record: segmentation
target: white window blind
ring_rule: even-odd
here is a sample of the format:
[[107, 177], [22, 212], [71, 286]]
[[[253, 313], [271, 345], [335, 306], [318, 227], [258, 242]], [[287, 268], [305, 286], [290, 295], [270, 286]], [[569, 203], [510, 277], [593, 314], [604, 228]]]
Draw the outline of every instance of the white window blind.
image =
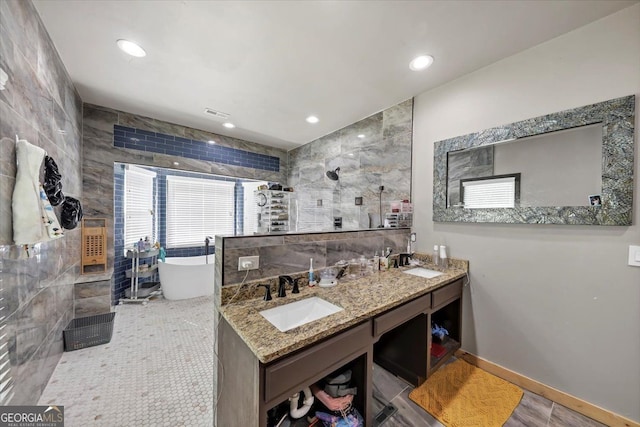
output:
[[504, 178], [485, 179], [462, 182], [463, 188], [463, 198], [464, 208], [513, 208], [515, 205], [516, 181], [516, 177], [502, 177]]
[[257, 191], [258, 186], [267, 184], [267, 182], [261, 181], [257, 181], [253, 182], [243, 182], [242, 184], [244, 193], [243, 202], [243, 234], [252, 234], [258, 231], [257, 228], [257, 217], [258, 211], [257, 206], [257, 202], [255, 198], [254, 191]]
[[203, 246], [206, 236], [234, 234], [234, 182], [230, 182], [189, 177], [167, 176], [166, 222], [167, 236], [166, 247], [171, 248]]
[[135, 166], [127, 165], [125, 171], [124, 192], [125, 190], [124, 205], [124, 214], [125, 218], [124, 225], [124, 240], [125, 246], [129, 246], [148, 236], [153, 241], [156, 235], [155, 218], [154, 212], [155, 212], [153, 188], [155, 173]]

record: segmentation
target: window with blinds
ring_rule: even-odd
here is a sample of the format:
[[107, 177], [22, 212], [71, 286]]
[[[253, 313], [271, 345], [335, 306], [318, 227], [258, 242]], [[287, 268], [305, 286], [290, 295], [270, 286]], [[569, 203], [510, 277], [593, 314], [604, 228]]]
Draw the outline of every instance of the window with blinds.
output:
[[127, 165], [125, 170], [124, 183], [124, 241], [125, 247], [130, 246], [147, 236], [153, 241], [157, 238], [156, 227], [154, 193], [154, 185], [155, 173], [132, 165]]
[[234, 202], [234, 182], [189, 177], [167, 176], [166, 215], [166, 244], [168, 248], [193, 247], [202, 246], [206, 236], [225, 235], [234, 234], [234, 217], [235, 213]]
[[520, 174], [512, 174], [508, 175], [499, 175], [488, 177], [465, 179], [460, 180], [460, 187], [461, 199], [465, 208], [469, 209], [478, 208], [512, 208], [519, 204], [520, 182]]
[[254, 192], [257, 191], [258, 186], [267, 184], [267, 182], [261, 181], [255, 181], [253, 182], [242, 182], [243, 190], [243, 234], [252, 234], [257, 232], [258, 228], [257, 216], [258, 214], [257, 202], [255, 198]]

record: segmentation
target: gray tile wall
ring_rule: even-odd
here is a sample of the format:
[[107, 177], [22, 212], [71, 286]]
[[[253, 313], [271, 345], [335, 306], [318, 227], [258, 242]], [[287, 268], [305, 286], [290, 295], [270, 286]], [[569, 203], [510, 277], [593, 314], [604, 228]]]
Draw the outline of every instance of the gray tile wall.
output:
[[237, 270], [239, 256], [259, 256], [259, 269], [250, 271], [246, 280], [250, 281], [272, 276], [308, 271], [310, 258], [314, 259], [314, 270], [334, 265], [337, 261], [358, 258], [362, 255], [372, 259], [376, 250], [380, 254], [383, 248], [391, 247], [394, 253], [405, 251], [411, 229], [396, 229], [386, 228], [378, 230], [348, 231], [340, 232], [250, 236], [226, 237], [222, 238], [218, 236], [216, 240], [216, 247], [223, 250], [216, 250], [216, 283], [223, 283], [223, 286], [241, 282], [247, 272]]
[[[401, 103], [307, 144], [289, 152], [288, 185], [293, 186], [297, 207], [292, 216], [298, 226], [297, 231], [316, 231], [332, 229], [334, 217], [342, 217], [344, 230], [369, 228], [369, 214], [379, 214], [379, 186], [384, 184], [383, 201], [383, 212], [388, 210], [390, 201], [410, 199], [411, 191], [411, 163], [413, 108], [413, 99]], [[333, 170], [340, 166], [339, 181], [332, 181], [326, 177], [326, 171]], [[355, 197], [362, 196], [363, 206], [355, 206]], [[322, 200], [322, 207], [317, 207], [317, 200]]]
[[[287, 153], [283, 150], [162, 121], [91, 104], [84, 104], [83, 113], [83, 168], [84, 212], [87, 217], [107, 218], [108, 270], [113, 272], [114, 258], [114, 166], [114, 162], [135, 164], [224, 175], [228, 176], [282, 182], [286, 180], [287, 160]], [[273, 156], [280, 158], [280, 172], [276, 172], [185, 158], [177, 156], [114, 147], [113, 134], [115, 124], [145, 130], [204, 141], [214, 139], [220, 145]], [[180, 163], [175, 167], [174, 162]]]
[[98, 280], [100, 281], [76, 283], [74, 287], [74, 317], [81, 317], [111, 312], [111, 280]]
[[11, 373], [15, 385], [13, 398], [7, 404], [36, 404], [63, 351], [62, 331], [73, 317], [73, 285], [79, 270], [80, 248], [80, 228], [65, 232], [65, 238], [35, 245], [32, 258], [21, 260], [22, 249], [12, 245], [12, 217], [11, 202], [16, 173], [15, 150], [15, 135], [45, 149], [56, 161], [61, 171], [64, 193], [82, 200], [81, 169], [81, 138], [82, 102], [49, 36], [30, 1], [2, 0], [0, 4], [0, 66], [9, 76], [6, 89], [0, 92], [0, 286], [5, 318]]

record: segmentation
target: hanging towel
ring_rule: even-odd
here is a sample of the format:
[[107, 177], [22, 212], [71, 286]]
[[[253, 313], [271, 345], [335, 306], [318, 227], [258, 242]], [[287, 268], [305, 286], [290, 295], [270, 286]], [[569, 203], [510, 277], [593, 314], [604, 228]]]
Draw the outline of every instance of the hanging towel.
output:
[[15, 245], [29, 245], [54, 239], [64, 236], [62, 230], [39, 179], [42, 163], [46, 153], [43, 149], [33, 145], [25, 140], [19, 140], [16, 144], [16, 150], [17, 170], [12, 202], [13, 218], [13, 233]]

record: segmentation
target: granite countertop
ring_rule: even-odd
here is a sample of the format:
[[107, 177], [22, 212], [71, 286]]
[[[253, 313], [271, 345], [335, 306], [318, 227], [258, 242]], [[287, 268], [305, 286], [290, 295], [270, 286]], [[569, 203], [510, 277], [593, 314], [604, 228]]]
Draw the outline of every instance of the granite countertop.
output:
[[[338, 285], [332, 288], [302, 287], [299, 294], [288, 293], [285, 298], [274, 297], [271, 301], [252, 299], [229, 304], [220, 308], [221, 314], [262, 363], [269, 363], [320, 340], [335, 334], [385, 311], [432, 291], [466, 275], [468, 263], [462, 262], [455, 267], [445, 270], [441, 276], [429, 279], [403, 273], [402, 271], [413, 267], [407, 267], [374, 273], [363, 277], [346, 281], [341, 279]], [[261, 315], [260, 311], [304, 299], [317, 296], [344, 309], [342, 311], [282, 333]], [[427, 264], [426, 268], [437, 269]]]

